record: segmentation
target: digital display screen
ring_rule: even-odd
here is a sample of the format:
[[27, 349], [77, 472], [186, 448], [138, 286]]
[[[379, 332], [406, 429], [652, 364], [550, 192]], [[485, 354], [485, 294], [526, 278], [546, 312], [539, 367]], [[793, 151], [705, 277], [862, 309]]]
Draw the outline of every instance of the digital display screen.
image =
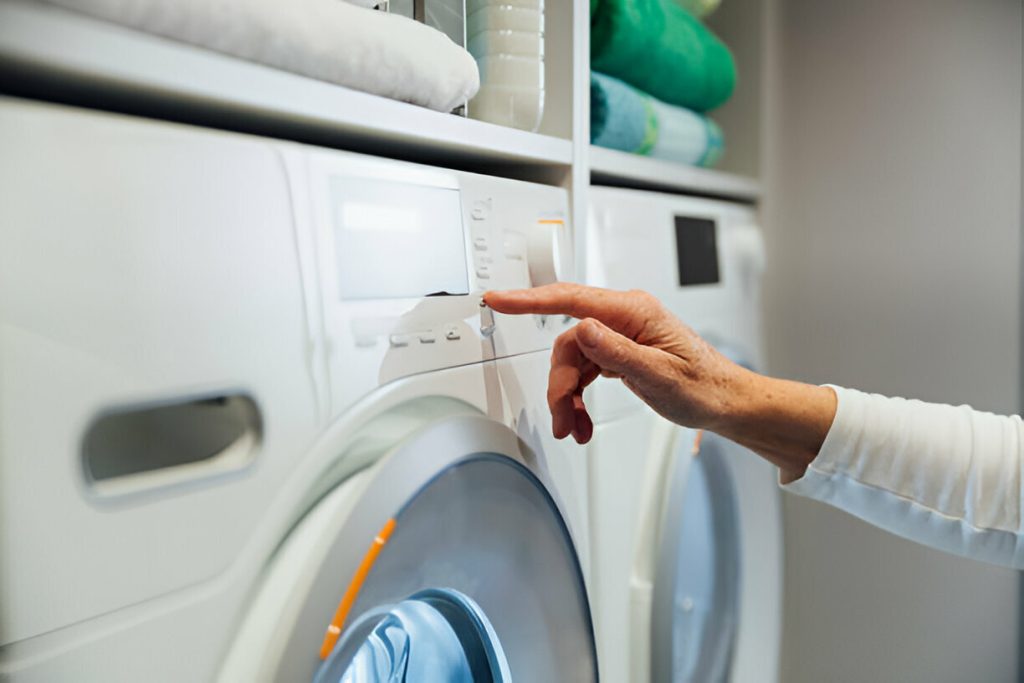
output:
[[469, 282], [460, 192], [456, 189], [374, 179], [336, 177], [331, 187], [334, 248], [336, 261], [338, 296], [342, 299], [382, 299], [469, 294]]
[[680, 286], [711, 284], [720, 282], [717, 244], [716, 225], [714, 220], [684, 216], [675, 216], [676, 247], [679, 282]]

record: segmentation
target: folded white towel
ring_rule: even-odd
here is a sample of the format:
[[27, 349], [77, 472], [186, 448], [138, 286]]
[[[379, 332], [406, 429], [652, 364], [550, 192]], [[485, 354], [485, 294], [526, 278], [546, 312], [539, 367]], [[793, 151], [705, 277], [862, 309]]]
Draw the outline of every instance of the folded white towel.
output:
[[84, 0], [42, 0], [110, 21], [270, 66], [382, 96], [447, 112], [474, 96], [479, 86], [479, 72], [471, 55], [439, 31], [404, 17], [367, 9], [335, 0]]

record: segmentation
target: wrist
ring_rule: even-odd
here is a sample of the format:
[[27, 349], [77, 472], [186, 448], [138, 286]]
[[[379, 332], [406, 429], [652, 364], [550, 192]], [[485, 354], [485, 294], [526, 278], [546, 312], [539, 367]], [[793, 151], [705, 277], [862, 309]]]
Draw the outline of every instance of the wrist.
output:
[[785, 483], [800, 478], [817, 455], [832, 424], [836, 412], [837, 396], [831, 388], [772, 378], [741, 368], [731, 380], [727, 400], [721, 402], [721, 408], [710, 429], [751, 449], [780, 468]]
[[743, 432], [751, 417], [762, 410], [760, 403], [764, 394], [770, 390], [766, 385], [771, 379], [737, 364], [728, 361], [710, 383], [712, 390], [707, 393], [713, 397], [709, 407], [706, 423], [700, 427], [730, 438], [732, 434]]

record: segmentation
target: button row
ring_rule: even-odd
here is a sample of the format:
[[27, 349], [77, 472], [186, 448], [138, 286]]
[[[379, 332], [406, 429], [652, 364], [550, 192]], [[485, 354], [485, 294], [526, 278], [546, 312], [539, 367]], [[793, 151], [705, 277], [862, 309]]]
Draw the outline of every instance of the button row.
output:
[[[421, 344], [435, 344], [437, 337], [433, 332], [420, 332], [422, 333], [400, 334], [393, 334], [389, 336], [389, 342], [391, 347], [396, 348], [408, 347], [414, 338]], [[444, 338], [448, 341], [457, 341], [462, 339], [457, 326], [450, 326], [445, 329]]]

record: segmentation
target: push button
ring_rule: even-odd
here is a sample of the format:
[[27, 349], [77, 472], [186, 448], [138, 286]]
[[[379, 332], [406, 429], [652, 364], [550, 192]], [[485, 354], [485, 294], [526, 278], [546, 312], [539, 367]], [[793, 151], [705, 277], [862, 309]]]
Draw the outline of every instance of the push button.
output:
[[445, 335], [446, 340], [451, 341], [456, 341], [462, 338], [461, 337], [457, 327], [454, 326], [446, 328]]
[[473, 241], [474, 248], [478, 251], [484, 251], [488, 250], [488, 243], [486, 237], [476, 237]]
[[473, 220], [482, 220], [486, 219], [490, 209], [491, 200], [478, 200], [472, 205], [471, 216]]
[[482, 266], [477, 268], [476, 273], [477, 278], [482, 280], [491, 278], [490, 269], [486, 266]]
[[431, 344], [435, 343], [436, 339], [435, 335], [432, 333], [421, 333], [418, 337], [420, 344]]
[[389, 338], [390, 345], [395, 348], [399, 348], [408, 346], [410, 341], [408, 335], [400, 334], [392, 334]]

